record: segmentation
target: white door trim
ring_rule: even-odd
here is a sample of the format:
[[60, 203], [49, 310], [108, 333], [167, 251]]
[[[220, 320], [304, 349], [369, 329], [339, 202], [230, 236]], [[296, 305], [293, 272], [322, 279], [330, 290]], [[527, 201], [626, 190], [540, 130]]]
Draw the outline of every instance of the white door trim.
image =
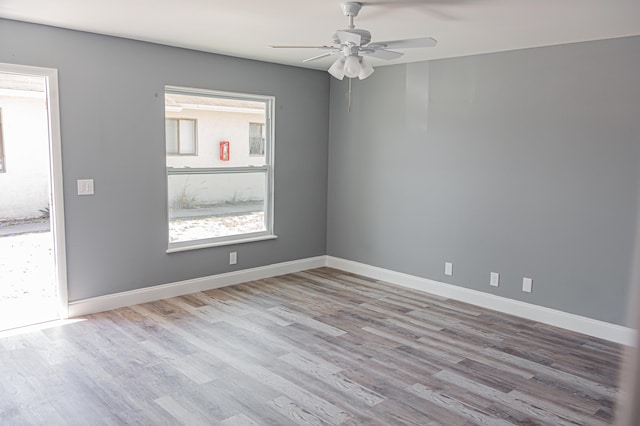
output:
[[57, 69], [39, 67], [4, 63], [0, 63], [0, 72], [41, 76], [46, 79], [49, 140], [49, 155], [51, 202], [50, 214], [54, 248], [54, 257], [56, 274], [55, 279], [57, 286], [59, 319], [68, 319], [68, 302], [66, 260], [63, 190], [63, 180], [61, 142], [59, 102], [58, 81], [58, 74]]

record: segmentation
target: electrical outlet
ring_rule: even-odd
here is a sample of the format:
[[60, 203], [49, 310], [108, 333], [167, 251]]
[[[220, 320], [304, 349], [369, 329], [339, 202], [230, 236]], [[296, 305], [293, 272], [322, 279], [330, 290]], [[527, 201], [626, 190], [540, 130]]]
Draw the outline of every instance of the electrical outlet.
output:
[[490, 286], [498, 287], [499, 285], [499, 273], [493, 272], [491, 272], [490, 275]]
[[445, 262], [445, 275], [450, 276], [452, 276], [452, 263], [448, 262]]
[[234, 265], [237, 264], [237, 252], [230, 252], [229, 257], [229, 263], [230, 265]]
[[531, 293], [532, 291], [532, 284], [533, 280], [530, 278], [525, 278], [527, 277], [523, 278], [522, 291], [525, 292]]

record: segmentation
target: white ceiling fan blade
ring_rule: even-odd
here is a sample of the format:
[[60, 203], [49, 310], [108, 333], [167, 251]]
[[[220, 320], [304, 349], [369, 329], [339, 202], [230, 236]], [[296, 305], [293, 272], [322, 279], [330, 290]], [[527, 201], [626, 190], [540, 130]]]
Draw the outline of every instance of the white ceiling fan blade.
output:
[[327, 57], [337, 52], [327, 52], [304, 60], [302, 62], [304, 63]]
[[360, 46], [361, 40], [361, 36], [358, 34], [353, 33], [346, 31], [339, 30], [339, 31], [335, 32], [339, 39], [342, 44], [352, 44], [358, 46]]
[[404, 55], [403, 53], [382, 49], [371, 50], [367, 49], [360, 52], [364, 55], [371, 56], [380, 59], [387, 60], [391, 60], [399, 58]]
[[429, 47], [433, 47], [437, 45], [437, 40], [431, 37], [421, 37], [423, 38], [406, 39], [402, 40], [386, 41], [370, 43], [368, 47], [373, 48], [389, 48], [393, 49], [414, 48]]
[[299, 45], [271, 45], [267, 47], [279, 49], [283, 48], [284, 49], [296, 48], [317, 49], [336, 49], [335, 47], [331, 46], [327, 46], [325, 45], [321, 46]]

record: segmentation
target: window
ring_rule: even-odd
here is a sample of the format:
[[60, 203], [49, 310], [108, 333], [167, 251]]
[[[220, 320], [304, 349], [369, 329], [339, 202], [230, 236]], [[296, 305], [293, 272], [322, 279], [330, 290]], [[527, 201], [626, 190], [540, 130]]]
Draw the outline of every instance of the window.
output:
[[197, 125], [197, 121], [193, 119], [186, 119], [166, 118], [166, 142], [167, 154], [174, 155], [196, 155]]
[[264, 156], [265, 152], [264, 146], [265, 146], [264, 123], [249, 123], [249, 156]]
[[[222, 92], [166, 86], [165, 92], [166, 150], [166, 164], [168, 188], [168, 252], [226, 244], [274, 238], [273, 229], [273, 97]], [[196, 151], [195, 144], [197, 138], [198, 144]]]
[[2, 110], [0, 107], [0, 173], [5, 173], [6, 171], [5, 163], [4, 148], [3, 134], [2, 119]]

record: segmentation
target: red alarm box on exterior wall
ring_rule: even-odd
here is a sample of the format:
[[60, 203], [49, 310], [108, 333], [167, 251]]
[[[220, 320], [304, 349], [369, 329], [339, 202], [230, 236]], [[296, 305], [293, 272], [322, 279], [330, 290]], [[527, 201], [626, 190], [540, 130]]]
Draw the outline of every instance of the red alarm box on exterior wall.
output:
[[225, 161], [229, 161], [230, 158], [230, 154], [229, 150], [230, 146], [230, 142], [228, 141], [222, 141], [218, 144], [220, 145], [220, 160]]

